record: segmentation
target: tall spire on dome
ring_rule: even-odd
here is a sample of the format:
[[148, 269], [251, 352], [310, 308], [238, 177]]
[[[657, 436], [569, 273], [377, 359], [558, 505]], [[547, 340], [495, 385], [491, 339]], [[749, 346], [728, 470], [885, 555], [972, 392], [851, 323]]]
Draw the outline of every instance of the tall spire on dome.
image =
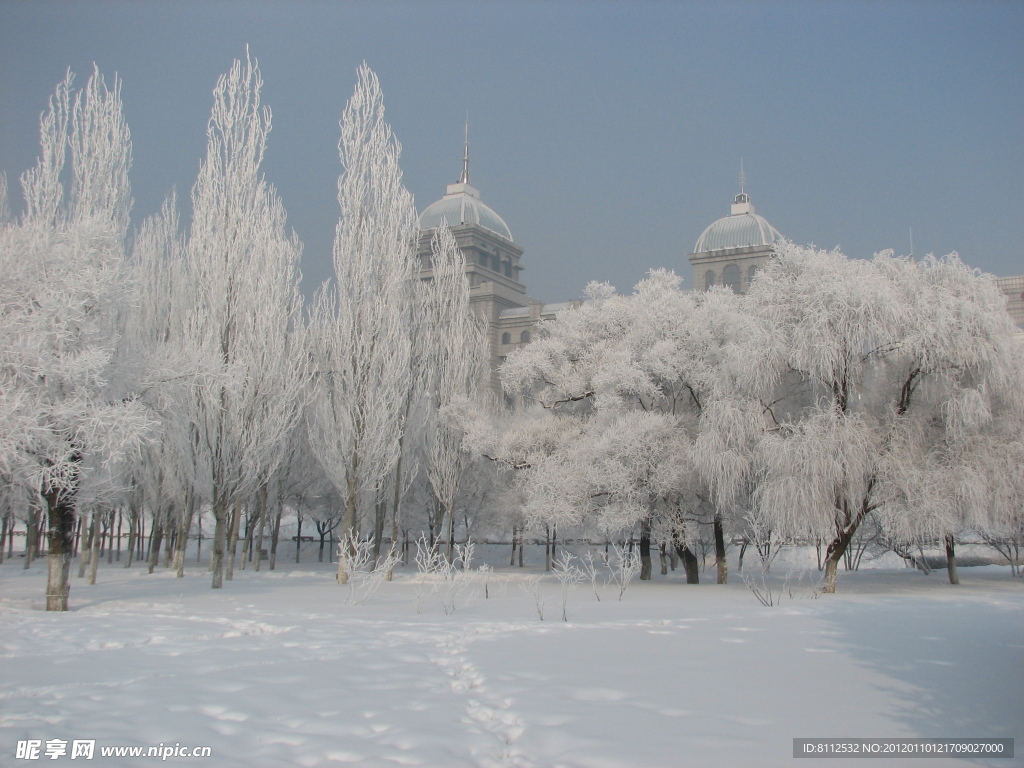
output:
[[745, 191], [746, 177], [742, 158], [740, 161], [740, 173], [739, 177], [740, 185], [740, 193], [734, 197], [733, 203], [731, 207], [731, 215], [746, 214], [752, 214], [755, 212], [749, 196]]
[[467, 112], [465, 127], [465, 142], [462, 174], [459, 181], [460, 184], [470, 184], [469, 169], [469, 127], [468, 110]]

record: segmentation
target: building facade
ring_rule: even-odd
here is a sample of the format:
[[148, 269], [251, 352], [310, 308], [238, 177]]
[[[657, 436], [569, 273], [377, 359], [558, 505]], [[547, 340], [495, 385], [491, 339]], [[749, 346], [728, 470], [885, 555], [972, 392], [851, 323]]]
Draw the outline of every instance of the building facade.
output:
[[688, 257], [693, 269], [693, 285], [696, 290], [707, 290], [714, 286], [726, 286], [738, 293], [746, 293], [757, 271], [762, 268], [772, 255], [774, 245], [783, 240], [783, 236], [765, 219], [757, 214], [741, 179], [741, 190], [732, 203], [730, 215], [717, 220], [703, 231]]
[[523, 250], [514, 241], [509, 228], [502, 218], [482, 201], [478, 190], [469, 183], [468, 142], [458, 183], [448, 185], [444, 196], [423, 210], [419, 217], [420, 234], [417, 253], [420, 263], [420, 278], [426, 280], [432, 279], [431, 257], [431, 241], [435, 230], [442, 221], [446, 222], [464, 256], [464, 270], [470, 286], [470, 305], [487, 321], [492, 373], [492, 387], [498, 395], [502, 391], [496, 370], [510, 352], [530, 342], [536, 332], [536, 327], [542, 319], [552, 319], [558, 311], [581, 304], [578, 300], [546, 305], [529, 296], [521, 279]]

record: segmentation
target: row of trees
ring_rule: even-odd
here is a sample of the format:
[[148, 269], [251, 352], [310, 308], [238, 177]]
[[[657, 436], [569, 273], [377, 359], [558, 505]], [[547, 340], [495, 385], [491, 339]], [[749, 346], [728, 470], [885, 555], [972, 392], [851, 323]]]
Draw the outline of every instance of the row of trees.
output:
[[48, 540], [47, 609], [66, 610], [75, 519], [111, 520], [110, 509], [124, 510], [131, 544], [145, 526], [150, 533], [151, 568], [163, 548], [181, 576], [190, 533], [206, 514], [215, 526], [209, 562], [214, 589], [233, 577], [240, 534], [259, 551], [268, 530], [275, 553], [284, 514], [313, 514], [322, 537], [334, 524], [324, 508], [341, 510], [338, 581], [346, 581], [359, 537], [372, 537], [372, 562], [393, 560], [380, 547], [426, 530], [431, 543], [451, 559], [457, 535], [502, 491], [503, 524], [521, 539], [524, 526], [616, 537], [638, 530], [644, 577], [650, 578], [652, 542], [668, 543], [697, 580], [696, 541], [713, 541], [720, 583], [727, 579], [726, 542], [739, 536], [766, 552], [792, 536], [825, 543], [825, 589], [834, 591], [838, 564], [868, 519], [894, 544], [941, 539], [953, 563], [956, 534], [971, 528], [995, 539], [1019, 541], [1024, 528], [1021, 431], [1024, 403], [1021, 345], [994, 285], [952, 257], [915, 262], [883, 253], [870, 262], [785, 244], [743, 298], [725, 290], [684, 292], [675, 274], [655, 271], [627, 297], [593, 284], [588, 302], [546, 324], [538, 340], [509, 357], [501, 372], [507, 391], [523, 406], [502, 412], [487, 403], [485, 327], [471, 311], [462, 255], [445, 225], [433, 236], [431, 281], [419, 280], [415, 204], [402, 183], [399, 144], [385, 121], [379, 82], [365, 65], [340, 122], [339, 218], [333, 252], [335, 275], [305, 308], [299, 288], [301, 243], [288, 228], [282, 200], [260, 171], [271, 126], [258, 65], [247, 56], [218, 81], [187, 228], [173, 195], [129, 236], [131, 140], [122, 115], [118, 80], [109, 89], [98, 72], [77, 92], [70, 74], [58, 87], [42, 120], [40, 161], [21, 177], [26, 209], [16, 220], [5, 215], [0, 234], [0, 502], [34, 532], [45, 515]]
[[[260, 172], [272, 118], [262, 101], [259, 66], [248, 56], [217, 81], [207, 133], [207, 153], [192, 192], [190, 226], [182, 227], [174, 195], [129, 238], [131, 141], [121, 110], [119, 80], [109, 89], [97, 70], [80, 92], [68, 74], [41, 120], [42, 152], [36, 167], [22, 175], [26, 213], [3, 221], [0, 280], [0, 481], [5, 507], [17, 509], [33, 531], [45, 514], [50, 568], [46, 609], [66, 611], [75, 517], [126, 506], [132, 534], [148, 517], [154, 553], [173, 540], [174, 564], [182, 575], [186, 543], [198, 514], [212, 515], [215, 529], [210, 564], [214, 589], [231, 578], [242, 524], [261, 539], [268, 523], [275, 543], [286, 501], [316, 493], [338, 496], [344, 506], [343, 537], [351, 542], [368, 520], [380, 545], [388, 518], [397, 532], [403, 501], [418, 478], [433, 491], [435, 531], [453, 541], [452, 505], [466, 463], [454, 414], [478, 396], [480, 348], [483, 328], [470, 311], [460, 254], [447, 227], [438, 230], [433, 249], [435, 281], [424, 285], [417, 274], [415, 209], [397, 166], [401, 147], [387, 126], [377, 77], [364, 65], [341, 121], [339, 215], [334, 248], [336, 279], [325, 284], [306, 313], [299, 288], [301, 243], [288, 229], [282, 201]], [[342, 551], [339, 578], [347, 574]]]
[[893, 545], [939, 540], [944, 543], [955, 582], [955, 536], [972, 529], [995, 541], [1019, 541], [1024, 527], [1024, 346], [1006, 311], [1005, 300], [992, 281], [967, 268], [955, 255], [918, 262], [883, 252], [870, 261], [848, 259], [840, 253], [783, 244], [743, 297], [721, 288], [702, 293], [684, 292], [676, 275], [656, 270], [629, 296], [616, 295], [608, 285], [590, 285], [590, 302], [548, 324], [544, 337], [510, 356], [501, 373], [509, 389], [538, 404], [474, 432], [473, 444], [502, 464], [520, 470], [528, 520], [566, 528], [579, 525], [615, 530], [638, 526], [645, 574], [649, 574], [651, 539], [673, 541], [686, 563], [704, 525], [713, 530], [720, 582], [726, 579], [725, 539], [739, 535], [766, 552], [791, 537], [825, 543], [824, 591], [835, 592], [838, 567], [861, 526], [870, 519]]

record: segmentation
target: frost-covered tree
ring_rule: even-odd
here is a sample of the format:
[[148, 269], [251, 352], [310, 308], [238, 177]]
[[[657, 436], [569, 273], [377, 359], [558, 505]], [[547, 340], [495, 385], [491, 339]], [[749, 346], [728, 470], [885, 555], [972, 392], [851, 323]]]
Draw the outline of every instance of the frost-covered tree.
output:
[[156, 566], [155, 556], [164, 538], [173, 543], [173, 563], [179, 577], [184, 576], [185, 548], [196, 511], [206, 497], [202, 479], [209, 476], [209, 467], [199, 464], [206, 456], [196, 445], [197, 434], [187, 413], [191, 386], [201, 374], [201, 349], [191, 345], [186, 330], [192, 294], [174, 194], [165, 201], [159, 213], [146, 219], [135, 235], [129, 261], [136, 298], [122, 315], [122, 341], [120, 353], [132, 370], [143, 402], [148, 406], [157, 422], [153, 440], [146, 445], [130, 469], [133, 492], [130, 498], [129, 538], [139, 527], [139, 517], [149, 510], [152, 547], [150, 569]]
[[455, 536], [454, 506], [471, 456], [464, 442], [463, 422], [466, 412], [482, 408], [481, 386], [487, 374], [487, 343], [483, 321], [470, 309], [470, 286], [466, 277], [464, 257], [446, 223], [442, 222], [436, 230], [431, 246], [431, 280], [425, 287], [423, 319], [426, 327], [422, 338], [427, 350], [425, 355], [427, 390], [431, 396], [433, 406], [427, 439], [427, 476], [434, 495], [435, 512], [432, 530], [444, 544], [447, 559], [452, 559]]
[[786, 243], [758, 278], [746, 299], [754, 326], [746, 338], [734, 347], [733, 375], [719, 400], [721, 406], [705, 414], [719, 437], [717, 452], [728, 459], [703, 468], [721, 497], [747, 479], [754, 482], [751, 515], [761, 524], [786, 535], [827, 540], [824, 591], [834, 592], [838, 565], [862, 522], [871, 514], [880, 515], [886, 534], [901, 541], [943, 537], [952, 548], [952, 536], [984, 512], [983, 483], [1001, 482], [972, 469], [973, 441], [1021, 413], [1022, 382], [1019, 347], [1002, 298], [990, 279], [971, 272], [955, 255], [916, 263], [884, 253], [867, 262]]
[[262, 80], [257, 63], [248, 57], [235, 61], [229, 73], [219, 79], [214, 90], [214, 104], [207, 131], [208, 149], [192, 193], [193, 221], [185, 253], [192, 294], [184, 330], [187, 345], [199, 352], [199, 373], [191, 383], [188, 412], [197, 450], [206, 454], [198, 466], [209, 466], [209, 479], [196, 485], [207, 488], [215, 526], [212, 560], [212, 587], [221, 588], [226, 571], [230, 579], [240, 522], [245, 505], [270, 478], [282, 455], [282, 446], [300, 414], [307, 370], [294, 332], [301, 320], [298, 264], [302, 247], [295, 235], [286, 233], [286, 214], [279, 197], [260, 174], [272, 114], [260, 102]]
[[720, 582], [726, 579], [723, 520], [710, 506], [708, 492], [693, 461], [693, 443], [698, 434], [699, 418], [712, 397], [724, 346], [736, 331], [739, 299], [724, 292], [694, 294], [681, 291], [679, 278], [670, 272], [655, 271], [629, 296], [617, 296], [609, 286], [590, 286], [591, 300], [580, 308], [561, 313], [530, 346], [510, 356], [501, 373], [508, 391], [536, 400], [542, 407], [537, 413], [555, 412], [556, 418], [542, 416], [527, 428], [522, 424], [523, 414], [513, 417], [521, 423], [505, 428], [496, 451], [509, 465], [522, 467], [528, 519], [559, 525], [589, 525], [605, 531], [630, 530], [639, 523], [644, 578], [650, 578], [652, 534], [673, 540], [683, 552], [692, 581], [698, 572], [686, 543], [694, 541], [701, 521], [715, 528]]
[[119, 368], [117, 320], [131, 289], [124, 267], [124, 243], [131, 201], [128, 173], [131, 163], [131, 139], [122, 114], [119, 79], [109, 88], [96, 70], [82, 91], [73, 92], [71, 73], [59, 84], [41, 121], [41, 155], [35, 167], [21, 175], [27, 209], [18, 223], [5, 222], [0, 237], [0, 382], [0, 408], [4, 423], [0, 468], [14, 483], [30, 489], [44, 500], [48, 523], [49, 578], [47, 588], [47, 610], [67, 610], [70, 565], [77, 508], [92, 494], [111, 491], [119, 481], [118, 464], [140, 446], [149, 425], [145, 409], [134, 397]]
[[[347, 541], [357, 534], [360, 519], [369, 518], [386, 480], [398, 461], [412, 383], [410, 305], [416, 299], [417, 269], [415, 254], [416, 213], [411, 196], [404, 187], [398, 161], [401, 148], [384, 119], [383, 99], [377, 76], [364, 64], [359, 68], [357, 86], [342, 115], [339, 151], [343, 172], [338, 180], [340, 215], [334, 246], [335, 279], [320, 291], [309, 322], [308, 347], [314, 371], [314, 396], [307, 417], [311, 447], [345, 504], [340, 539]], [[339, 559], [338, 581], [345, 582], [344, 551]]]

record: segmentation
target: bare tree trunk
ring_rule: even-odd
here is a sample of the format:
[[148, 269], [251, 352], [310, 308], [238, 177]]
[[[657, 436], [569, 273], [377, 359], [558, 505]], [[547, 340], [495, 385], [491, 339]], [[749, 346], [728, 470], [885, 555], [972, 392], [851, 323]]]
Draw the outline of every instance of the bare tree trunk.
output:
[[[108, 520], [106, 528], [108, 534], [107, 539], [107, 559], [108, 565], [113, 564], [114, 560], [114, 546], [115, 524], [115, 517], [119, 517], [119, 510], [111, 510], [108, 513]], [[120, 550], [118, 541], [118, 555]]]
[[713, 525], [714, 533], [718, 584], [726, 584], [728, 577], [728, 568], [723, 525], [721, 516], [716, 514]]
[[122, 531], [124, 512], [123, 507], [119, 507], [117, 511], [116, 545], [116, 561], [120, 562], [121, 558], [122, 542]]
[[517, 544], [517, 527], [513, 525], [512, 530], [512, 540], [510, 562], [510, 567], [515, 566], [515, 559]]
[[85, 539], [80, 545], [79, 548], [80, 555], [79, 560], [79, 568], [77, 576], [79, 579], [84, 578], [92, 553], [92, 543], [96, 533], [96, 513], [94, 510], [89, 516], [87, 526], [85, 518], [80, 518], [78, 522], [79, 538], [81, 540], [81, 531], [86, 530]]
[[129, 569], [132, 564], [137, 544], [139, 512], [136, 507], [129, 508], [129, 537], [127, 549], [127, 556], [124, 567]]
[[213, 508], [215, 523], [215, 528], [210, 560], [210, 570], [212, 574], [212, 589], [223, 588], [224, 574], [224, 557], [226, 544], [228, 512], [224, 503], [219, 501]]
[[[162, 544], [164, 549], [164, 568], [170, 568], [172, 562], [174, 550], [177, 544], [177, 530], [181, 523], [182, 510], [178, 510], [175, 505], [168, 510], [168, 514], [164, 524], [165, 534], [165, 539]], [[176, 525], [172, 524], [172, 519], [177, 518], [178, 521]]]
[[8, 536], [9, 516], [7, 512], [4, 512], [2, 516], [2, 530], [0, 530], [0, 564], [2, 564], [4, 560], [4, 550], [8, 540]]
[[278, 497], [276, 512], [271, 527], [271, 544], [269, 562], [269, 570], [273, 571], [276, 567], [276, 557], [279, 540], [280, 528], [283, 511], [283, 501]]
[[828, 546], [826, 552], [824, 579], [822, 593], [833, 594], [836, 590], [836, 582], [839, 564], [852, 539], [853, 533], [841, 532]]
[[546, 524], [545, 527], [545, 571], [551, 571], [551, 545], [550, 526]]
[[177, 578], [184, 578], [187, 544], [195, 511], [193, 490], [189, 489], [186, 493], [184, 516], [179, 522], [177, 531], [174, 558], [174, 565]]
[[164, 524], [162, 517], [162, 513], [159, 512], [154, 518], [150, 539], [150, 549], [148, 555], [148, 573], [152, 575], [159, 560], [161, 546], [163, 542]]
[[687, 584], [699, 584], [699, 563], [697, 557], [687, 546], [677, 543], [676, 548], [684, 569]]
[[70, 588], [70, 571], [75, 521], [75, 491], [65, 489], [64, 494], [55, 488], [50, 488], [42, 493], [47, 507], [49, 524], [48, 529], [49, 536], [48, 551], [48, 579], [46, 597], [46, 611], [67, 611]]
[[[356, 535], [356, 516], [357, 494], [356, 480], [360, 467], [358, 450], [352, 455], [352, 465], [347, 482], [347, 490], [345, 506], [342, 522], [341, 538], [343, 542], [353, 542]], [[338, 568], [336, 578], [339, 584], [345, 584], [348, 580], [348, 575], [345, 564], [350, 554], [346, 543], [339, 554]], [[323, 542], [323, 536], [321, 532], [321, 539], [320, 562], [322, 562]]]
[[243, 509], [240, 503], [236, 502], [233, 508], [231, 519], [231, 525], [228, 533], [227, 550], [227, 563], [224, 578], [229, 581], [233, 579], [234, 567], [237, 549], [238, 537], [241, 517], [243, 513]]
[[261, 568], [261, 562], [263, 547], [264, 532], [268, 502], [268, 488], [265, 482], [259, 492], [259, 515], [257, 523], [255, 562], [254, 570], [259, 572]]
[[38, 520], [41, 513], [41, 508], [37, 502], [33, 501], [30, 505], [28, 520], [26, 522], [26, 540], [24, 569], [28, 569], [35, 558], [38, 550]]
[[[256, 528], [256, 519], [259, 513], [246, 509], [246, 524], [244, 540], [242, 548], [242, 556], [240, 561], [239, 570], [245, 570], [247, 561], [252, 563], [252, 552], [254, 539]], [[257, 496], [256, 506], [259, 506], [260, 502]]]
[[302, 515], [297, 511], [297, 524], [296, 547], [296, 551], [295, 560], [296, 564], [300, 563], [301, 536], [302, 522]]
[[91, 537], [90, 566], [89, 571], [89, 576], [87, 582], [90, 585], [95, 585], [99, 561], [101, 556], [100, 545], [102, 537], [102, 513], [96, 512], [93, 513], [93, 531]]
[[641, 565], [640, 580], [651, 580], [653, 568], [651, 554], [651, 524], [649, 518], [644, 518], [641, 522], [641, 528], [639, 545]]
[[8, 545], [7, 543], [8, 551], [7, 558], [9, 559], [13, 558], [14, 537], [16, 522], [13, 512], [10, 511], [6, 514], [9, 520], [8, 531], [9, 529], [8, 538]]
[[955, 540], [952, 534], [945, 535], [945, 545], [947, 560], [947, 569], [950, 585], [959, 585], [960, 581], [958, 576], [955, 549]]
[[387, 511], [387, 503], [385, 498], [383, 498], [383, 487], [378, 487], [378, 499], [375, 504], [375, 512], [373, 536], [372, 551], [372, 562], [374, 569], [379, 560]]

